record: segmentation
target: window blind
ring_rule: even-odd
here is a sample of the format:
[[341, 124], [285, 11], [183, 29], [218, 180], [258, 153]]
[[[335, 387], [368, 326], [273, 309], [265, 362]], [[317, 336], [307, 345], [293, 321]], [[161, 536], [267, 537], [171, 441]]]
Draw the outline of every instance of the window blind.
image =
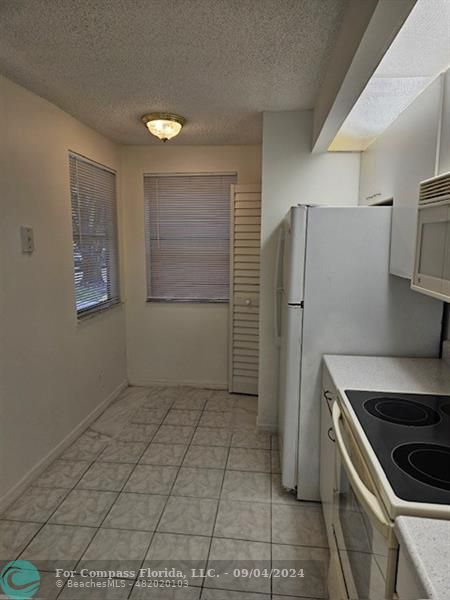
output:
[[77, 315], [82, 316], [103, 309], [120, 302], [118, 264], [118, 252], [116, 198], [116, 177], [114, 172], [71, 153], [69, 158], [73, 237], [74, 277]]
[[236, 183], [236, 175], [144, 175], [145, 218], [147, 265], [147, 295], [150, 300], [195, 301], [227, 301], [229, 297], [229, 234], [230, 212], [230, 185]]

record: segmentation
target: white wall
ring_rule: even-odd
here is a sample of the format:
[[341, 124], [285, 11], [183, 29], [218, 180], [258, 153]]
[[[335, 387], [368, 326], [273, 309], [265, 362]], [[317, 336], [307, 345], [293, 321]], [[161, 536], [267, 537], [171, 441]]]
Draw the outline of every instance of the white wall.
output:
[[144, 385], [154, 382], [185, 383], [202, 386], [226, 387], [228, 378], [228, 304], [200, 304], [152, 303], [146, 302], [146, 279], [145, 258], [143, 173], [181, 172], [189, 173], [208, 172], [238, 172], [238, 183], [259, 183], [261, 175], [261, 146], [172, 146], [163, 144], [156, 146], [130, 146], [122, 148], [122, 193], [124, 206], [127, 342], [129, 379], [131, 383]]
[[278, 353], [275, 346], [273, 312], [273, 283], [275, 264], [276, 242], [276, 230], [290, 207], [299, 203], [307, 203], [341, 205], [357, 205], [358, 193], [360, 158], [358, 153], [311, 154], [312, 124], [312, 111], [299, 111], [297, 112], [274, 112], [264, 113], [262, 163], [262, 210], [260, 332], [259, 412], [257, 421], [261, 427], [276, 427], [277, 419], [277, 389]]
[[[74, 302], [71, 211], [69, 184], [68, 151], [73, 150], [115, 169], [119, 166], [119, 152], [115, 145], [46, 101], [0, 76], [0, 164], [1, 168], [0, 187], [0, 315], [0, 499], [24, 477], [103, 401], [115, 393], [126, 381], [125, 320], [123, 308], [119, 306], [91, 319], [77, 323]], [[33, 227], [36, 247], [34, 254], [28, 256], [21, 253], [19, 229], [21, 225]]]
[[360, 204], [366, 204], [368, 196], [378, 192], [383, 197], [394, 197], [394, 202], [391, 249], [391, 273], [411, 279], [413, 266], [416, 230], [419, 181], [434, 176], [440, 99], [441, 95], [441, 82], [438, 78], [434, 83], [427, 88], [366, 151], [362, 153], [360, 187]]

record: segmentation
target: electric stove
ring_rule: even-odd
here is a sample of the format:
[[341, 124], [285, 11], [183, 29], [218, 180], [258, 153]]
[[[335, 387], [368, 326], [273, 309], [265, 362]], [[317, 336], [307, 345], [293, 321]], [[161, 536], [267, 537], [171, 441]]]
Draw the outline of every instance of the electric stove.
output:
[[398, 498], [409, 502], [432, 503], [450, 505], [450, 396], [345, 390], [346, 395], [368, 439], [394, 492]]

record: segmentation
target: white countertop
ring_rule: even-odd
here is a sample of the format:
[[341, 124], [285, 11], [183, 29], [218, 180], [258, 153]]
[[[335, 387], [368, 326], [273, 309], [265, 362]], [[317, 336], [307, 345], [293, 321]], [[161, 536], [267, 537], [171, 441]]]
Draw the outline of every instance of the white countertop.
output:
[[400, 545], [405, 551], [415, 569], [429, 600], [448, 600], [450, 596], [450, 521], [410, 517], [398, 517], [395, 522], [395, 529]]
[[324, 359], [333, 377], [334, 382], [339, 391], [343, 393], [345, 389], [363, 389], [375, 391], [386, 391], [408, 393], [422, 393], [450, 395], [450, 368], [448, 364], [438, 359], [428, 359], [377, 357], [345, 356], [326, 355]]
[[[375, 391], [386, 391], [406, 393], [425, 393], [450, 395], [450, 367], [448, 363], [437, 359], [427, 359], [371, 357], [336, 356], [326, 355], [324, 359], [336, 386], [342, 396], [346, 389], [367, 389]], [[435, 519], [406, 516], [400, 516], [395, 519], [395, 529], [400, 543], [412, 562], [430, 600], [450, 600], [450, 521]]]

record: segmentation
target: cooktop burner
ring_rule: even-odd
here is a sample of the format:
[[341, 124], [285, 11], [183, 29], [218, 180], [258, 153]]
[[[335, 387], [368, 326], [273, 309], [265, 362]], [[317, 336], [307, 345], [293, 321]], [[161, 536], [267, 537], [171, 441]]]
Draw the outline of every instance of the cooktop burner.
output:
[[394, 449], [392, 455], [394, 460], [399, 467], [414, 478], [426, 484], [434, 486], [441, 489], [450, 491], [450, 446], [439, 445], [423, 443], [414, 443], [410, 444], [403, 444]]
[[442, 412], [446, 413], [445, 414], [450, 416], [450, 403], [442, 406], [441, 407]]
[[420, 394], [400, 394], [396, 393], [346, 390], [346, 395], [397, 497], [407, 501], [446, 504], [450, 504], [450, 396], [443, 396]]
[[409, 426], [425, 426], [432, 425], [439, 422], [441, 418], [437, 412], [428, 406], [399, 398], [391, 397], [376, 397], [371, 398], [364, 402], [364, 408], [372, 415], [380, 419], [393, 423]]

